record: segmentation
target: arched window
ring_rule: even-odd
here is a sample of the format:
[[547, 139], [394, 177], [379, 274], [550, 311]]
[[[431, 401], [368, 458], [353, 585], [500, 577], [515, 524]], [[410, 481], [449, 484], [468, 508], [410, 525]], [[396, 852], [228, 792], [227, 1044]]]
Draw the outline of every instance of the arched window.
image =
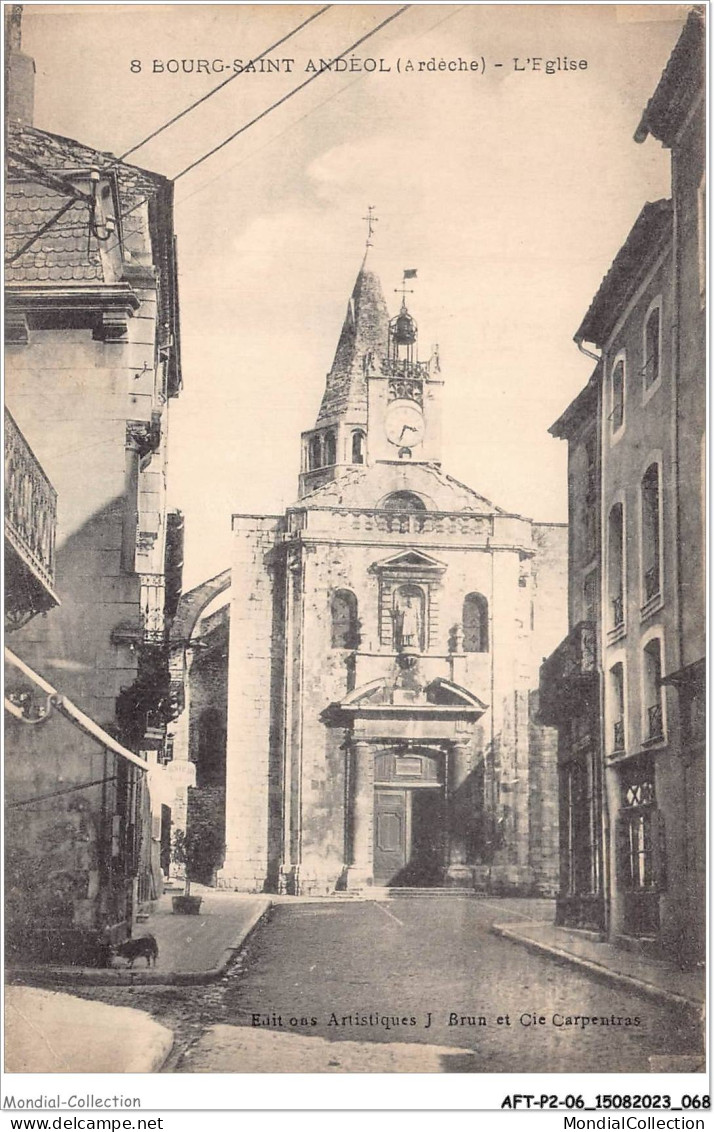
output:
[[324, 465], [331, 466], [336, 463], [336, 437], [334, 431], [328, 431], [324, 437]]
[[644, 602], [646, 603], [658, 595], [661, 587], [660, 570], [660, 498], [658, 465], [654, 463], [648, 467], [641, 484], [642, 528], [642, 581]]
[[624, 546], [623, 507], [622, 503], [615, 503], [610, 510], [608, 521], [608, 582], [610, 605], [610, 629], [616, 629], [624, 625]]
[[361, 431], [356, 431], [352, 433], [352, 464], [364, 464], [365, 460], [365, 455], [364, 451], [365, 445], [365, 434]]
[[317, 434], [312, 436], [309, 442], [309, 469], [313, 470], [322, 466], [322, 446], [320, 434]]
[[645, 391], [649, 389], [659, 380], [661, 361], [661, 312], [658, 304], [648, 314], [644, 330], [644, 385]]
[[614, 366], [611, 375], [611, 410], [610, 414], [611, 432], [615, 433], [624, 425], [625, 378], [625, 359], [620, 357]]
[[333, 648], [344, 648], [353, 649], [358, 647], [359, 641], [358, 604], [356, 596], [350, 590], [338, 590], [333, 595], [331, 601], [331, 644]]
[[422, 499], [414, 493], [406, 491], [399, 491], [388, 496], [382, 504], [383, 508], [390, 511], [425, 511], [426, 507]]
[[645, 740], [650, 741], [662, 740], [664, 733], [661, 680], [662, 663], [661, 658], [661, 643], [657, 637], [648, 642], [643, 651], [643, 680], [645, 723]]
[[465, 652], [487, 652], [489, 648], [488, 633], [488, 604], [486, 598], [478, 593], [470, 593], [465, 597], [463, 605], [463, 648]]

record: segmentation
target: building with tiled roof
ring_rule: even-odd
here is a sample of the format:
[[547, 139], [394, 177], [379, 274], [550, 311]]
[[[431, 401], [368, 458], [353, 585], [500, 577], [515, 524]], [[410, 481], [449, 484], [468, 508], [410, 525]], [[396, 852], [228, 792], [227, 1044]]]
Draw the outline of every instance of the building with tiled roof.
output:
[[652, 135], [672, 150], [672, 199], [646, 204], [603, 280], [574, 338], [598, 363], [590, 382], [550, 430], [569, 443], [569, 634], [542, 666], [541, 717], [558, 728], [561, 848], [559, 923], [597, 929], [628, 948], [663, 954], [685, 967], [703, 962], [706, 947], [705, 530], [706, 315], [705, 310], [705, 42], [703, 9], [693, 8], [634, 136], [639, 143]]
[[160, 175], [119, 162], [112, 155], [36, 128], [30, 121], [34, 67], [21, 52], [14, 12], [10, 17], [6, 157], [6, 451], [8, 506], [6, 522], [7, 630], [13, 634], [6, 692], [7, 900], [9, 953], [81, 963], [101, 963], [110, 944], [129, 934], [140, 905], [158, 895], [161, 885], [159, 846], [166, 840], [172, 794], [170, 771], [161, 772], [170, 707], [167, 634], [181, 586], [182, 520], [166, 503], [168, 401], [182, 388], [172, 184]]

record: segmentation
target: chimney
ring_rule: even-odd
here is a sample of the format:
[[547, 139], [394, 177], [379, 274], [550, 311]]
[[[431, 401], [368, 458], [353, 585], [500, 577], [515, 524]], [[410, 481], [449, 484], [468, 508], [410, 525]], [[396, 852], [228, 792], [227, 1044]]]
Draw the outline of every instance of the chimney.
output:
[[34, 59], [21, 53], [22, 28], [22, 5], [16, 4], [7, 9], [5, 18], [6, 48], [5, 101], [7, 122], [31, 125], [33, 121], [34, 102], [35, 66]]

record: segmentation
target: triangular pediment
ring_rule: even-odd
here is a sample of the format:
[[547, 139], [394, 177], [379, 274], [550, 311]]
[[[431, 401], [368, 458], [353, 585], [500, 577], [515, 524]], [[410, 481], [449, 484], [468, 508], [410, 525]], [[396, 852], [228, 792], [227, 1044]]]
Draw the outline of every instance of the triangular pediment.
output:
[[442, 572], [446, 570], [445, 564], [419, 550], [409, 549], [374, 563], [371, 568], [374, 571], [400, 571], [405, 570]]

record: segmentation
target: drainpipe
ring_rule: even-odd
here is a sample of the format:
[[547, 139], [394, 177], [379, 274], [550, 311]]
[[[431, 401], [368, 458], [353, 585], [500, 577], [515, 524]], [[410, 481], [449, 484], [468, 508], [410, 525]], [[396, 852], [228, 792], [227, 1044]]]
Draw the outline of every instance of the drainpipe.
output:
[[[682, 339], [680, 323], [681, 283], [681, 263], [679, 174], [673, 146], [672, 155], [672, 178], [673, 226], [672, 239], [673, 271], [672, 301], [673, 305], [672, 338], [672, 407], [671, 430], [674, 504], [673, 510], [675, 554], [674, 559], [675, 576], [673, 589], [674, 601], [673, 617], [676, 629], [673, 635], [676, 646], [676, 657], [669, 660], [668, 672], [680, 672], [685, 662], [685, 643], [682, 610], [683, 603], [682, 576], [680, 459], [679, 400], [680, 370], [682, 356]], [[689, 722], [687, 726], [686, 743], [683, 727], [682, 688], [677, 688], [677, 736], [682, 767], [682, 800], [684, 843], [684, 886], [685, 900], [683, 912], [694, 916], [697, 912], [689, 903], [692, 899], [690, 886], [695, 857], [695, 853], [690, 823], [691, 751], [689, 740]]]
[[583, 346], [583, 339], [576, 336], [574, 340], [579, 351], [586, 356], [596, 362], [600, 362], [602, 359], [602, 355], [596, 355]]
[[[604, 537], [605, 527], [603, 477], [606, 430], [603, 426], [605, 374], [603, 365], [598, 396], [597, 428], [600, 457], [599, 479], [600, 487], [600, 530], [599, 534], [600, 598], [600, 612], [598, 630], [598, 717], [599, 721], [598, 736], [600, 775], [602, 854], [602, 885], [605, 934], [610, 937], [611, 911], [611, 888], [610, 815], [605, 745], [605, 711], [604, 612], [605, 608], [604, 593], [606, 582], [606, 564], [604, 560]], [[583, 345], [583, 339], [576, 336], [574, 340], [580, 352], [597, 363], [604, 362], [605, 350], [598, 356]]]

